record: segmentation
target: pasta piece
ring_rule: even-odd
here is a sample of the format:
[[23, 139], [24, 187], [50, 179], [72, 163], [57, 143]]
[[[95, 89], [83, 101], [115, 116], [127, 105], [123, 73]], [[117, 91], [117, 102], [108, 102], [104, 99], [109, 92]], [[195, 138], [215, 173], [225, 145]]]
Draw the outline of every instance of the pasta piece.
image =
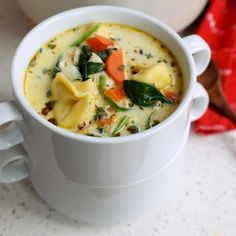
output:
[[141, 82], [145, 82], [150, 84], [154, 84], [156, 88], [161, 89], [171, 85], [172, 83], [172, 79], [167, 68], [167, 67], [164, 62], [162, 62], [157, 64], [156, 64], [146, 68], [142, 70], [138, 73], [133, 76], [132, 79]]
[[94, 114], [95, 110], [95, 100], [94, 85], [91, 79], [84, 81], [78, 81], [70, 82], [62, 73], [58, 73], [52, 83], [52, 99], [56, 101], [55, 106], [54, 104], [53, 110], [55, 117], [59, 126], [64, 128], [71, 129], [75, 129], [83, 123], [88, 123], [92, 118]]

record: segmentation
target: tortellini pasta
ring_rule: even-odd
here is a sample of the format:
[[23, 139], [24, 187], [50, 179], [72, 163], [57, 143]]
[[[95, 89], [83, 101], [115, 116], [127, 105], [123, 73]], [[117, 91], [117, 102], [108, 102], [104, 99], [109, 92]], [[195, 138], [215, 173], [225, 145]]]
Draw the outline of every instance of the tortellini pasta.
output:
[[65, 77], [62, 73], [58, 73], [52, 83], [52, 98], [55, 102], [53, 109], [54, 114], [59, 126], [65, 128], [70, 129], [74, 129], [87, 121], [91, 120], [94, 113], [95, 105], [94, 85], [92, 80], [80, 81], [76, 81], [72, 82]]
[[162, 89], [172, 84], [172, 79], [170, 75], [167, 67], [164, 62], [161, 62], [146, 68], [142, 70], [138, 73], [133, 76], [132, 79], [137, 81], [149, 83], [150, 84], [154, 84], [156, 88], [161, 89]]

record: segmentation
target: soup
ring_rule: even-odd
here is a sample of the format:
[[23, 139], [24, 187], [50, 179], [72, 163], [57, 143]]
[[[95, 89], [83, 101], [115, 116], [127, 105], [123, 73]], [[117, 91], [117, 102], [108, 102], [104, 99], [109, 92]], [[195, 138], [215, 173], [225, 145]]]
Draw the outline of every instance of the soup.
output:
[[68, 30], [57, 35], [43, 45], [33, 57], [29, 64], [25, 77], [25, 94], [32, 107], [44, 118], [55, 125], [79, 134], [100, 137], [113, 137], [134, 134], [145, 130], [157, 125], [174, 112], [181, 100], [182, 88], [182, 77], [180, 68], [174, 56], [158, 39], [140, 30], [124, 25], [105, 23], [92, 23]]

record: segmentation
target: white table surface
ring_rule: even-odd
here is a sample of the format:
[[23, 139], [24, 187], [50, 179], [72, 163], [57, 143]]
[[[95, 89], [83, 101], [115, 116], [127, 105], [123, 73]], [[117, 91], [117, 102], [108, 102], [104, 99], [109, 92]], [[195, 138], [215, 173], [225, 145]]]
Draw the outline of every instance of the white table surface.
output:
[[[184, 160], [185, 165], [182, 169], [183, 174], [179, 182], [176, 187], [176, 191], [170, 197], [165, 205], [158, 211], [150, 215], [142, 216], [137, 220], [114, 226], [105, 227], [88, 225], [74, 221], [63, 216], [46, 205], [36, 194], [27, 180], [14, 184], [8, 185], [0, 184], [0, 236], [13, 236], [17, 235], [32, 236], [60, 236], [64, 235], [77, 236], [89, 236], [93, 235], [112, 236], [123, 236], [127, 235], [144, 236], [150, 236], [154, 235], [169, 236], [236, 236], [236, 131], [204, 137], [191, 133], [189, 140], [185, 149]], [[0, 101], [8, 100], [12, 98], [12, 94], [10, 86], [10, 67], [12, 58], [15, 50], [22, 37], [32, 28], [33, 24], [27, 19], [13, 0], [0, 0]]]

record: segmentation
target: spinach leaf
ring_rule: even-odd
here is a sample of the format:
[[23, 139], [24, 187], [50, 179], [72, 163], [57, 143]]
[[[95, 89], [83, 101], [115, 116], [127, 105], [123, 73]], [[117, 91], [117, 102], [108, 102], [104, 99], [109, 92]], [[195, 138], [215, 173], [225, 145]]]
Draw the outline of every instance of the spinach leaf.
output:
[[92, 55], [92, 52], [89, 46], [85, 45], [84, 45], [81, 50], [81, 53], [79, 58], [78, 67], [81, 74], [82, 75], [82, 79], [83, 81], [87, 80], [89, 75], [94, 74], [100, 72], [104, 70], [104, 65], [103, 63], [91, 62], [88, 61]]
[[114, 50], [115, 49], [110, 48], [112, 49], [108, 49], [103, 51], [98, 52], [97, 55], [101, 58], [103, 62], [106, 62], [107, 59]]
[[119, 111], [123, 112], [128, 110], [130, 109], [121, 107], [117, 104], [109, 97], [105, 94], [106, 92], [106, 78], [103, 74], [100, 78], [99, 82], [99, 86], [102, 92], [102, 94], [105, 100], [108, 102], [110, 106]]
[[82, 79], [83, 81], [88, 79], [87, 67], [87, 63], [89, 59], [92, 55], [92, 52], [89, 46], [84, 45], [81, 50], [81, 51], [78, 64], [79, 70], [82, 76]]
[[83, 34], [82, 34], [80, 38], [79, 38], [70, 45], [71, 47], [78, 46], [84, 41], [88, 38], [95, 32], [97, 31], [100, 26], [100, 23], [96, 23], [98, 24], [94, 24]]
[[158, 89], [153, 86], [149, 84], [133, 80], [125, 80], [124, 83], [124, 90], [128, 98], [135, 104], [139, 106], [149, 107], [155, 105], [156, 101], [159, 101], [169, 103], [169, 104], [172, 103], [171, 100], [164, 96]]
[[89, 75], [97, 73], [104, 71], [104, 63], [92, 62], [88, 62], [87, 65], [87, 75]]
[[115, 135], [116, 137], [119, 132], [120, 134], [120, 132], [126, 125], [128, 121], [128, 116], [126, 115], [122, 117], [119, 121], [117, 125], [113, 131], [112, 134], [113, 138]]

